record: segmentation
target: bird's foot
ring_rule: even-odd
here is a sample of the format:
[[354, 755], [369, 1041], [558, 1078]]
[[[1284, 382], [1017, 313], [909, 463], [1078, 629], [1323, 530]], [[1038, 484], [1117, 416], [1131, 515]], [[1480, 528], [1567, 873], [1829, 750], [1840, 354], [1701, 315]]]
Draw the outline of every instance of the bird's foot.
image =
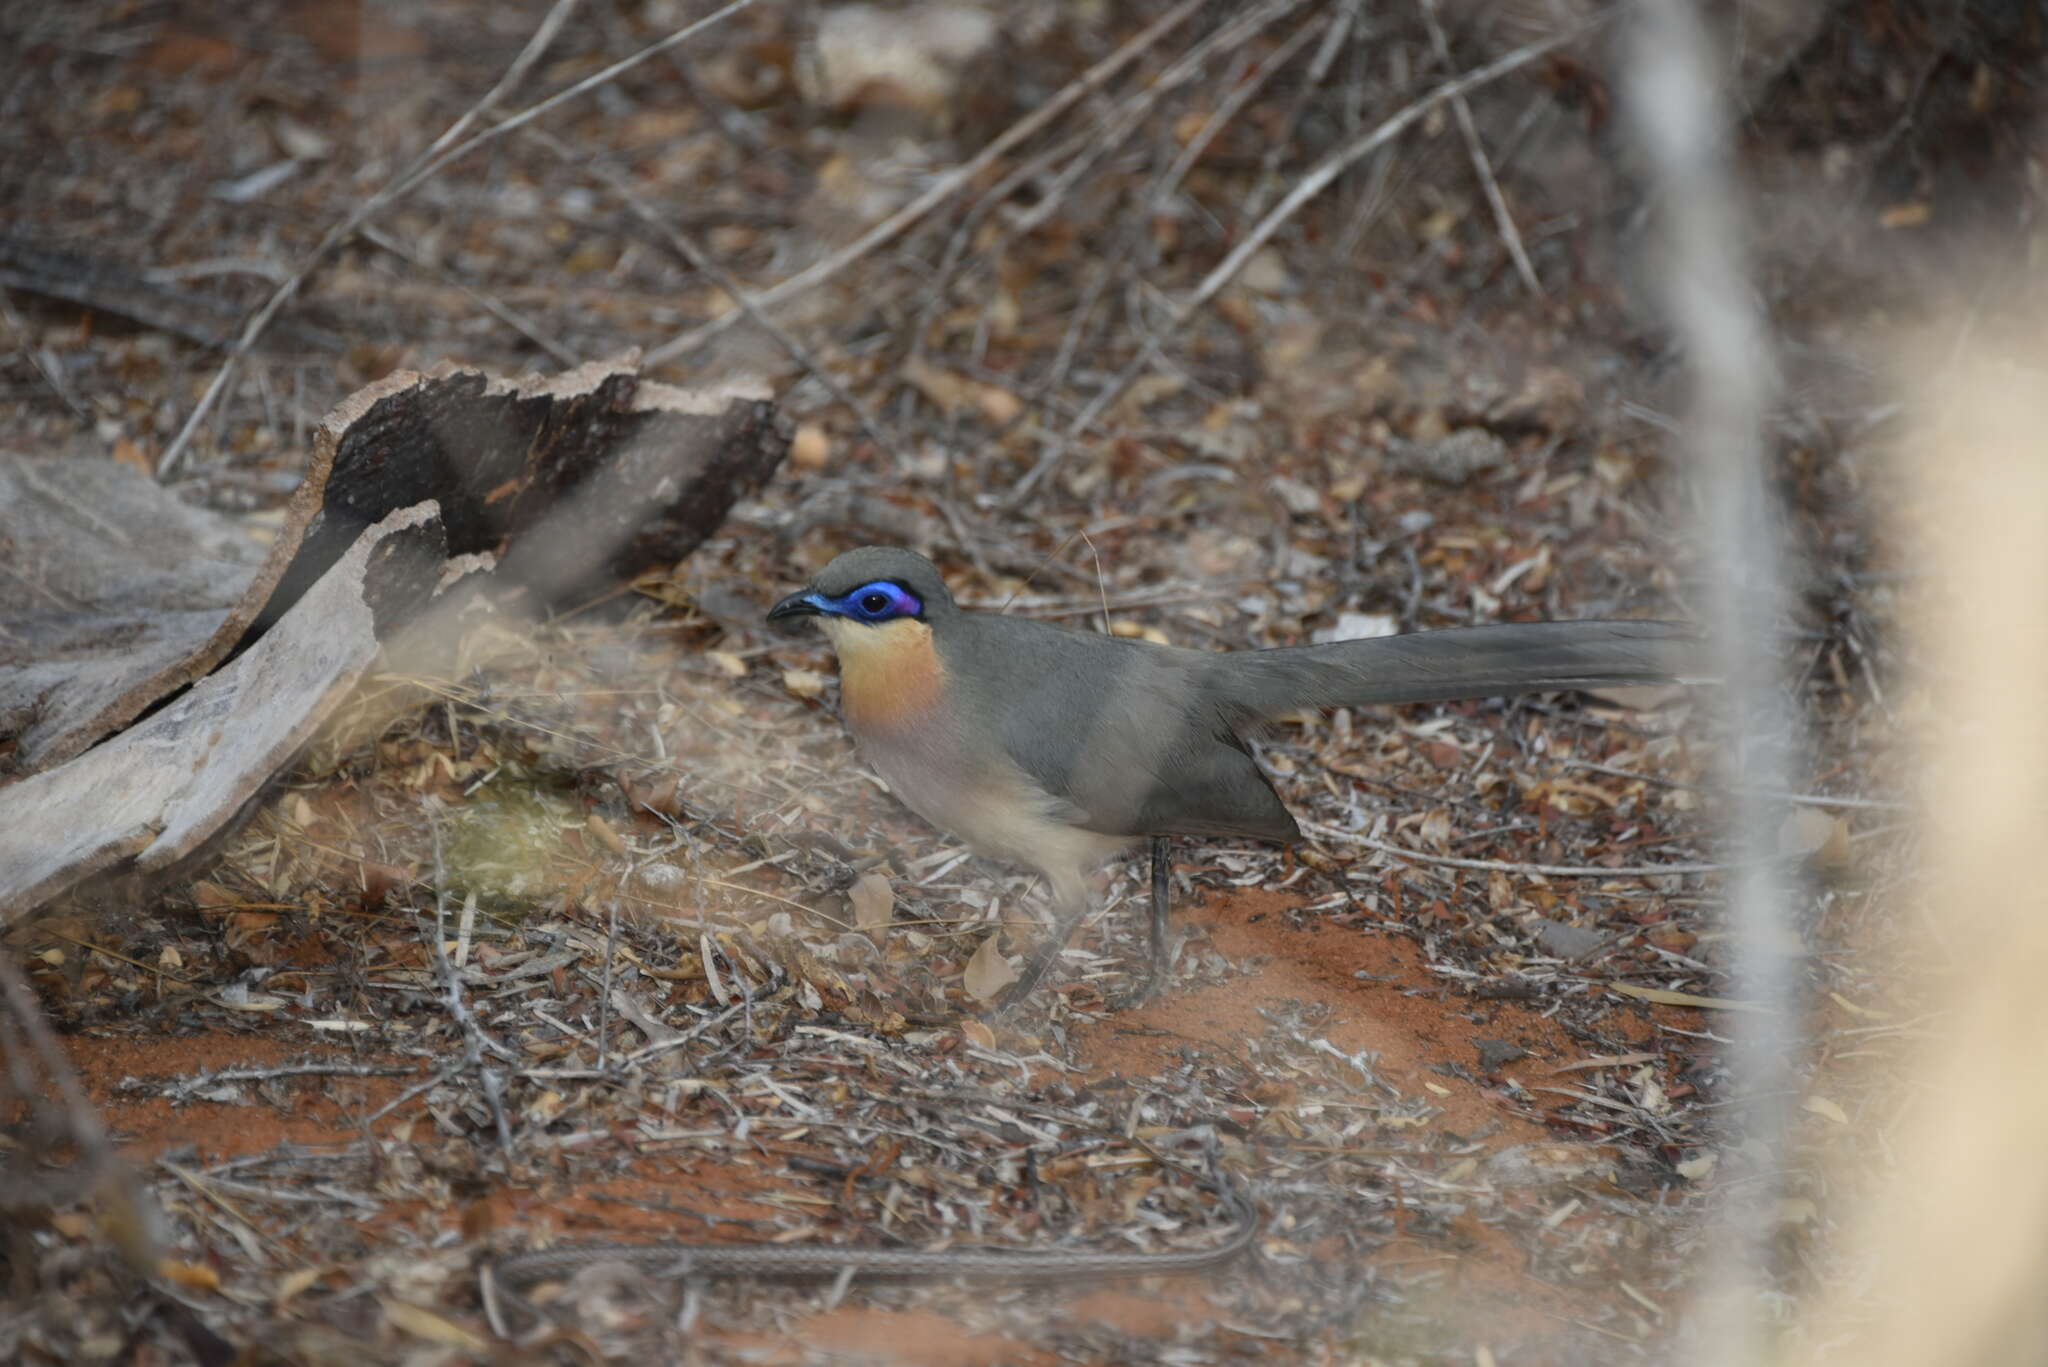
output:
[[1112, 1009], [1119, 1011], [1130, 1010], [1145, 1006], [1158, 998], [1167, 978], [1166, 966], [1155, 959], [1149, 962], [1146, 970], [1133, 985], [1132, 989], [1109, 1003]]
[[992, 1006], [984, 1015], [986, 1019], [1000, 1019], [1005, 1017], [1026, 999], [1043, 981], [1064, 944], [1064, 940], [1054, 940], [1034, 953], [1026, 963], [1018, 978], [1000, 993]]

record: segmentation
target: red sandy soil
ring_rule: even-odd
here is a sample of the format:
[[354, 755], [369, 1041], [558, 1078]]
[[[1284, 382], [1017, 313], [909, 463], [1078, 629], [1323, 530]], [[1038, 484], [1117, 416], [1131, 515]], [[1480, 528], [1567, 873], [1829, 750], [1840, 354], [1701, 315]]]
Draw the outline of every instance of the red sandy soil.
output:
[[[1343, 1051], [1373, 1051], [1385, 1081], [1440, 1108], [1439, 1125], [1497, 1151], [1512, 1145], [1559, 1145], [1559, 1137], [1488, 1085], [1434, 1070], [1438, 1063], [1474, 1064], [1473, 1037], [1509, 1039], [1529, 1052], [1500, 1073], [1535, 1086], [1585, 1053], [1556, 1023], [1518, 1003], [1477, 1001], [1445, 990], [1410, 939], [1289, 920], [1286, 895], [1240, 891], [1195, 909], [1181, 927], [1251, 972], [1235, 982], [1173, 992], [1151, 1004], [1072, 1027], [1080, 1063], [1094, 1079], [1154, 1077], [1172, 1066], [1178, 1049], [1228, 1051], [1267, 1028], [1258, 1011], [1290, 1002], [1328, 1006], [1321, 1033]], [[362, 1122], [413, 1079], [317, 1077], [277, 1083], [289, 1107], [139, 1099], [119, 1087], [125, 1078], [182, 1076], [237, 1065], [265, 1066], [308, 1056], [382, 1063], [293, 1024], [270, 1031], [254, 1016], [247, 1032], [160, 1037], [80, 1033], [65, 1041], [73, 1063], [123, 1149], [145, 1161], [188, 1145], [201, 1164], [278, 1145], [342, 1145], [361, 1137]], [[411, 1225], [417, 1234], [457, 1228], [466, 1235], [545, 1226], [566, 1239], [745, 1238], [673, 1215], [678, 1196], [706, 1216], [744, 1221], [784, 1213], [761, 1199], [792, 1188], [775, 1159], [802, 1146], [765, 1141], [753, 1156], [640, 1155], [623, 1178], [572, 1188], [545, 1183], [497, 1190], [438, 1210], [418, 1201], [393, 1203], [363, 1231], [375, 1243], [378, 1226]], [[727, 1334], [726, 1341], [766, 1364], [802, 1364], [829, 1347], [836, 1360], [955, 1367], [1054, 1362], [1041, 1351], [999, 1336], [970, 1332], [935, 1311], [848, 1306], [804, 1313], [816, 1298], [794, 1304], [784, 1334]], [[1589, 1317], [1591, 1297], [1535, 1279], [1509, 1233], [1466, 1217], [1426, 1244], [1399, 1233], [1374, 1259], [1383, 1270], [1441, 1264], [1437, 1293], [1455, 1302], [1458, 1314], [1516, 1337], [1541, 1334], [1561, 1321]], [[1134, 1335], [1170, 1340], [1214, 1320], [1201, 1280], [1183, 1278], [1047, 1294], [1048, 1314], [1072, 1323], [1107, 1323]], [[1647, 1015], [1615, 1010], [1609, 1024], [1648, 1035]], [[403, 1108], [378, 1123], [380, 1135], [410, 1122]]]

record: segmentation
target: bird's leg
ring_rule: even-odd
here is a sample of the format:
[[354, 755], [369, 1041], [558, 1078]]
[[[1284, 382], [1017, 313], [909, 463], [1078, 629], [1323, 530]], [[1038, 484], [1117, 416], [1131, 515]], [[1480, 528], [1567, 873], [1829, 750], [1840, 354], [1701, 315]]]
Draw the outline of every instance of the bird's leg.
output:
[[1170, 836], [1154, 835], [1150, 841], [1151, 873], [1149, 919], [1149, 963], [1143, 983], [1134, 997], [1133, 1004], [1141, 1004], [1151, 999], [1157, 992], [1169, 966], [1167, 959], [1167, 928], [1172, 854]]
[[1056, 890], [1053, 927], [1045, 939], [1026, 962], [1018, 978], [1005, 992], [997, 1007], [997, 1013], [1007, 1012], [1026, 998], [1044, 978], [1057, 959], [1091, 905], [1086, 882], [1080, 882], [1076, 887]]

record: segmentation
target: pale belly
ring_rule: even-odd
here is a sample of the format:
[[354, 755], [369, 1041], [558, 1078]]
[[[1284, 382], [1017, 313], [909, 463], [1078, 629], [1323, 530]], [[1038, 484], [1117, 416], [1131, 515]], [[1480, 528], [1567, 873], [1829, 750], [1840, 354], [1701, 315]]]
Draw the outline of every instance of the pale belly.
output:
[[906, 738], [870, 730], [856, 737], [863, 755], [906, 806], [933, 825], [956, 836], [980, 854], [1023, 865], [1047, 876], [1058, 899], [1082, 895], [1086, 876], [1130, 843], [1127, 839], [1102, 835], [1069, 825], [1053, 815], [1059, 806], [1020, 770], [1005, 761], [978, 765], [964, 763], [946, 739], [927, 727]]

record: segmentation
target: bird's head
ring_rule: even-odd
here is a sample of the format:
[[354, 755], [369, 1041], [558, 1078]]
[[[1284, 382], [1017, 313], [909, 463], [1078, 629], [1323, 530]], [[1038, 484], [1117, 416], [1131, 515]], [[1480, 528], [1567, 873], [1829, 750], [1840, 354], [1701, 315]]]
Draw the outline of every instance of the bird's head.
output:
[[825, 566], [805, 589], [782, 598], [766, 615], [771, 623], [814, 616], [843, 654], [848, 645], [875, 642], [874, 632], [889, 637], [905, 629], [897, 624], [912, 623], [924, 631], [956, 609], [937, 568], [926, 558], [908, 550], [886, 547], [865, 547], [842, 554]]

